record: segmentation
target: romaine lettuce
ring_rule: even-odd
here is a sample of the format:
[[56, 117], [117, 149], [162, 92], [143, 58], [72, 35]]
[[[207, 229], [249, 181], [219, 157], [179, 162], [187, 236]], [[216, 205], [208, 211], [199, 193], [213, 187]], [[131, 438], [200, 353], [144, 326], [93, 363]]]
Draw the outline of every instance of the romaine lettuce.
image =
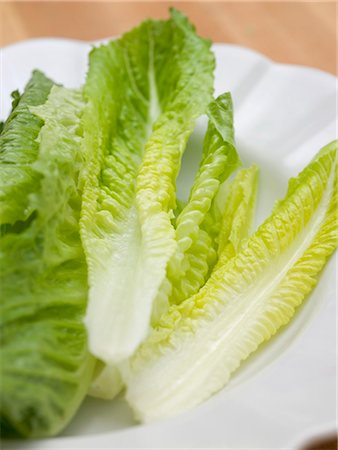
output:
[[[35, 114], [39, 121], [32, 120], [32, 125], [44, 123], [38, 138], [38, 153], [30, 166], [33, 172], [39, 174], [38, 181], [34, 178], [33, 185], [21, 184], [21, 178], [12, 181], [15, 189], [24, 197], [26, 187], [31, 194], [27, 196], [27, 208], [37, 212], [23, 229], [9, 231], [0, 238], [0, 267], [1, 301], [0, 305], [1, 341], [1, 422], [3, 435], [17, 433], [23, 436], [36, 437], [52, 435], [60, 431], [68, 422], [76, 411], [87, 392], [92, 375], [94, 360], [87, 350], [87, 339], [83, 320], [87, 297], [87, 268], [79, 232], [79, 222], [81, 199], [77, 186], [80, 158], [80, 115], [83, 105], [81, 92], [54, 86], [45, 105], [30, 107], [30, 114]], [[13, 165], [16, 153], [28, 148], [23, 140], [18, 148], [13, 149]], [[21, 123], [16, 125], [18, 135], [24, 136]]]
[[[127, 398], [139, 419], [146, 422], [175, 414], [196, 405], [224, 386], [243, 360], [292, 319], [295, 311], [316, 283], [321, 269], [338, 244], [337, 185], [337, 141], [323, 148], [297, 178], [291, 180], [285, 199], [277, 203], [270, 217], [249, 238], [257, 190], [257, 168], [241, 169], [232, 180], [228, 176], [241, 164], [235, 148], [231, 96], [225, 93], [212, 102], [214, 58], [208, 41], [197, 36], [194, 28], [181, 13], [172, 9], [169, 21], [147, 20], [127, 34], [91, 51], [87, 77], [83, 90], [66, 89], [55, 85], [39, 71], [35, 71], [22, 96], [15, 90], [9, 119], [0, 125], [0, 299], [1, 350], [0, 421], [3, 436], [16, 435], [35, 437], [55, 435], [67, 425], [87, 393], [102, 398], [113, 398], [126, 384]], [[176, 180], [184, 150], [198, 116], [205, 113], [210, 117], [201, 162], [187, 202], [176, 200]]]
[[214, 200], [221, 185], [241, 163], [235, 148], [233, 122], [233, 107], [230, 93], [225, 93], [209, 104], [207, 111], [209, 122], [205, 138], [201, 164], [193, 184], [188, 202], [176, 219], [176, 230], [177, 250], [168, 263], [168, 279], [172, 287], [171, 294], [169, 298], [169, 303], [179, 303], [197, 292], [205, 282], [217, 257], [217, 247], [215, 241], [219, 232], [219, 228], [212, 212]]
[[92, 51], [87, 79], [84, 89], [86, 104], [82, 123], [84, 134], [83, 148], [84, 164], [82, 172], [83, 204], [81, 216], [81, 234], [89, 269], [89, 304], [86, 317], [90, 350], [103, 361], [112, 364], [130, 356], [147, 334], [153, 302], [165, 274], [167, 263], [176, 248], [175, 233], [171, 221], [175, 207], [175, 181], [187, 140], [193, 129], [196, 118], [204, 112], [212, 98], [214, 58], [210, 50], [210, 42], [198, 37], [188, 19], [172, 9], [170, 21], [148, 20], [120, 38]]
[[327, 260], [338, 244], [338, 219], [337, 215], [338, 185], [337, 140], [322, 149], [315, 158], [295, 179], [291, 179], [285, 199], [279, 202], [270, 216], [247, 241], [241, 250], [213, 273], [199, 293], [179, 305], [173, 305], [157, 327], [124, 369], [124, 376], [128, 384], [127, 398], [139, 419], [146, 422], [173, 415], [197, 405], [224, 386], [233, 372], [262, 343], [270, 339], [280, 327], [288, 323], [301, 303], [317, 282], [319, 274]]

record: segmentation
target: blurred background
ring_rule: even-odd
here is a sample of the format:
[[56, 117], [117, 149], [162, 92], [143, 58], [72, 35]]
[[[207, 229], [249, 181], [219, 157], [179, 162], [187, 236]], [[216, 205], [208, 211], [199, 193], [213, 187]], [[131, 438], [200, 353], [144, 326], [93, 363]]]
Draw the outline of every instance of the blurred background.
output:
[[170, 2], [164, 1], [80, 2], [57, 2], [44, 1], [36, 2], [23, 1], [0, 2], [2, 19], [0, 46], [7, 45], [23, 39], [44, 36], [56, 36], [87, 40], [93, 40], [118, 35], [134, 26], [147, 17], [167, 18], [169, 6], [174, 6], [188, 14], [191, 20], [195, 23], [200, 34], [217, 42], [225, 42], [239, 44], [256, 50], [277, 61], [311, 66], [337, 74], [336, 53], [337, 2], [224, 2], [200, 1]]
[[[138, 24], [142, 20], [149, 17], [164, 18], [168, 16], [168, 7], [174, 6], [187, 14], [201, 35], [210, 38], [215, 42], [233, 43], [254, 49], [279, 62], [311, 66], [337, 75], [337, 2], [287, 2], [230, 2], [194, 1], [176, 2], [156, 1], [90, 2], [43, 1], [37, 2], [19, 1], [4, 2], [0, 0], [0, 46], [12, 44], [25, 39], [51, 36], [87, 40], [95, 40], [118, 35]], [[328, 436], [316, 436], [308, 443], [307, 450], [337, 450], [337, 440], [334, 434]]]

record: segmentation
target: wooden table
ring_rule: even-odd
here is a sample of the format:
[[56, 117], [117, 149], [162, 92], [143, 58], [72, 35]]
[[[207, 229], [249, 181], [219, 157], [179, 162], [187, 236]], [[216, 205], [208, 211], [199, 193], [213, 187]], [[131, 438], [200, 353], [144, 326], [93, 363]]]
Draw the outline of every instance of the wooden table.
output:
[[[93, 40], [120, 34], [134, 26], [147, 17], [165, 18], [168, 14], [168, 7], [173, 6], [186, 13], [195, 24], [199, 33], [215, 41], [239, 44], [256, 50], [279, 62], [312, 66], [333, 73], [337, 72], [336, 39], [336, 3], [306, 2], [301, 3], [277, 2], [151, 2], [125, 2], [14, 2], [0, 3], [1, 24], [0, 46], [6, 45], [25, 39], [36, 37], [55, 36], [89, 40]], [[337, 442], [334, 437], [327, 440], [312, 444], [311, 449], [337, 449]]]
[[2, 15], [2, 34], [0, 38], [0, 45], [6, 45], [24, 39], [42, 36], [60, 36], [87, 40], [91, 40], [117, 35], [134, 26], [147, 16], [162, 18], [167, 17], [169, 5], [174, 6], [186, 13], [196, 25], [199, 33], [217, 42], [235, 43], [258, 50], [277, 61], [312, 66], [336, 74], [336, 3], [305, 2], [301, 3], [277, 2], [153, 2], [35, 2], [10, 2], [4, 3], [0, 1], [0, 7]]

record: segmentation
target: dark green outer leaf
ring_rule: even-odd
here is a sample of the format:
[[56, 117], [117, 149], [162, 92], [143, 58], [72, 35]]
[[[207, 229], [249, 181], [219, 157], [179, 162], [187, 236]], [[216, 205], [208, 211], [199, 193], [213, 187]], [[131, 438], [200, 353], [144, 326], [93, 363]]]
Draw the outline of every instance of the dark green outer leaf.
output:
[[46, 100], [53, 84], [44, 74], [38, 71], [34, 71], [31, 78], [26, 87], [21, 98], [17, 91], [13, 94], [13, 109], [4, 125], [0, 138], [0, 225], [7, 224], [13, 224], [18, 221], [25, 221], [33, 211], [32, 205], [29, 204], [29, 194], [35, 191], [39, 182], [39, 174], [33, 170], [31, 163], [35, 161], [38, 155], [39, 146], [36, 140], [44, 121], [30, 112], [29, 107], [43, 104]]

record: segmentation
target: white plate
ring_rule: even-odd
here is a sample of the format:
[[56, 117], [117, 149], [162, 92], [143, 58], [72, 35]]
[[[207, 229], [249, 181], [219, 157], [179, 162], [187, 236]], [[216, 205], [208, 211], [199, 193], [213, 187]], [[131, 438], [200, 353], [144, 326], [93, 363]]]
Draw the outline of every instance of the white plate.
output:
[[[337, 259], [332, 258], [325, 270], [318, 286], [299, 311], [292, 323], [259, 352], [248, 360], [234, 376], [226, 388], [199, 407], [175, 418], [148, 426], [135, 426], [130, 411], [122, 398], [114, 402], [104, 402], [88, 399], [62, 436], [47, 440], [5, 443], [7, 449], [45, 450], [66, 449], [158, 449], [163, 448], [294, 449], [314, 435], [335, 430], [335, 266]], [[257, 53], [237, 46], [220, 44], [214, 46], [217, 60], [216, 79], [216, 94], [232, 91], [235, 109], [235, 126], [239, 153], [245, 163], [257, 162], [261, 169], [257, 224], [266, 216], [276, 199], [283, 197], [288, 178], [298, 173], [321, 147], [336, 138], [336, 78], [323, 72], [308, 68], [275, 64]], [[90, 43], [59, 39], [38, 39], [15, 44], [2, 50], [2, 117], [6, 116], [10, 107], [9, 93], [18, 88], [22, 89], [29, 78], [32, 69], [39, 68], [52, 78], [68, 87], [78, 87], [84, 80]], [[185, 193], [198, 161], [188, 147], [179, 179], [179, 189]], [[192, 141], [201, 141], [205, 122], [200, 120]]]

